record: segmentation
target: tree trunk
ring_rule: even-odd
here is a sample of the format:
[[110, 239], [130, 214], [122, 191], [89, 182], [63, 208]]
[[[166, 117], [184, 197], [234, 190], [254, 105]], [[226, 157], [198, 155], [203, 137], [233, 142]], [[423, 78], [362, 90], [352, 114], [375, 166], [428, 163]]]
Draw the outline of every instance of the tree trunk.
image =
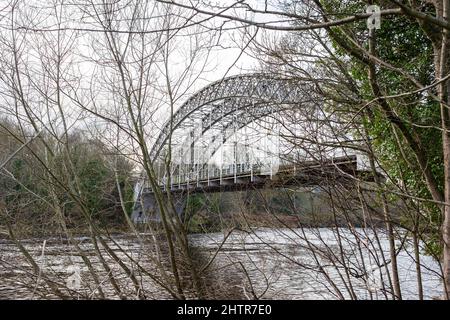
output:
[[[444, 220], [443, 218], [442, 233], [443, 246], [444, 296], [445, 299], [450, 299], [450, 205], [450, 121], [450, 117], [448, 93], [450, 84], [449, 81], [444, 81], [438, 85], [438, 94], [440, 101], [442, 128], [442, 135], [444, 166], [444, 198], [445, 204], [443, 210]], [[435, 56], [438, 60], [435, 66], [437, 75], [437, 81], [443, 78], [447, 75], [449, 68], [449, 47], [448, 30], [443, 28], [439, 52], [435, 52]], [[437, 17], [447, 22], [450, 15], [450, 5], [448, 0], [445, 0], [436, 6], [437, 12]]]

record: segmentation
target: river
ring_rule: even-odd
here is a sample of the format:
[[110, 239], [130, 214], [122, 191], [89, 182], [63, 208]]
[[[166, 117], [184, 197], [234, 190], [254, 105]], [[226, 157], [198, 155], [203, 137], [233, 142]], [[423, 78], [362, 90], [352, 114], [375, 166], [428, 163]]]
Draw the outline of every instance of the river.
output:
[[[208, 269], [213, 276], [211, 285], [220, 287], [227, 285], [227, 292], [232, 285], [240, 293], [239, 298], [286, 299], [392, 299], [387, 274], [390, 269], [387, 240], [382, 230], [317, 228], [311, 229], [277, 229], [259, 228], [251, 232], [233, 231], [223, 244], [225, 233], [193, 234], [189, 236], [191, 246], [203, 255], [206, 261], [218, 253]], [[105, 298], [120, 298], [111, 286], [108, 275], [113, 274], [124, 298], [137, 298], [128, 274], [101, 248], [110, 270], [105, 272], [102, 263], [95, 254], [94, 247], [89, 238], [76, 238], [80, 248], [98, 272], [98, 285], [94, 282], [78, 251], [64, 239], [55, 238], [22, 240], [21, 242], [38, 264], [41, 276], [36, 275], [15, 244], [7, 240], [0, 240], [0, 299], [50, 299], [56, 297], [44, 289], [43, 275], [47, 275], [55, 283], [77, 282], [80, 294], [75, 294], [70, 298], [98, 298], [98, 286], [102, 288]], [[153, 262], [155, 255], [149, 246], [128, 235], [117, 235], [105, 241], [137, 279], [145, 298], [152, 299], [171, 299], [170, 295], [154, 282], [151, 275], [159, 274]], [[407, 236], [398, 245], [402, 247], [397, 257], [403, 299], [418, 299], [418, 290], [416, 266], [413, 251], [409, 240]], [[421, 253], [420, 260], [424, 299], [438, 298], [442, 291], [439, 264], [429, 256]], [[146, 273], [136, 266], [137, 262], [145, 267]], [[141, 234], [141, 239], [149, 235]]]

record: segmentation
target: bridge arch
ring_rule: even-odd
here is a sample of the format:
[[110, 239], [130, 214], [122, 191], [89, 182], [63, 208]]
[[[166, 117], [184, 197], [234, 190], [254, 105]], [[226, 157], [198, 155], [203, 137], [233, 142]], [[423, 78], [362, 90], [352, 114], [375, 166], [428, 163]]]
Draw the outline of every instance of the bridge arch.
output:
[[[199, 136], [203, 136], [209, 130], [216, 126], [221, 127], [222, 135], [212, 149], [210, 157], [233, 134], [224, 134], [229, 128], [240, 129], [261, 118], [290, 109], [311, 112], [319, 110], [324, 101], [316, 92], [317, 88], [314, 83], [300, 79], [293, 79], [272, 74], [254, 73], [228, 77], [215, 82], [205, 87], [190, 97], [172, 116], [164, 125], [149, 153], [150, 160], [155, 163], [164, 147], [168, 145], [169, 139], [177, 129], [189, 128], [195, 121], [198, 125]], [[185, 190], [196, 192], [200, 190], [227, 190], [233, 190], [233, 186], [248, 185], [255, 187], [262, 186], [268, 179], [272, 179], [272, 172], [269, 176], [261, 170], [255, 174], [252, 163], [247, 167], [239, 167], [235, 162], [233, 172], [222, 174], [222, 169], [213, 168], [211, 173], [210, 167], [200, 171], [197, 166], [194, 179], [190, 178], [190, 172], [179, 172], [175, 182], [172, 173], [169, 179], [165, 175], [157, 182], [164, 191], [167, 185], [178, 194], [176, 210], [181, 215], [184, 209], [186, 197]], [[143, 180], [137, 190], [132, 218], [133, 221], [144, 221], [148, 216], [146, 212], [158, 212], [153, 192]], [[355, 172], [357, 165], [357, 158], [353, 155], [329, 160], [325, 164], [325, 171], [314, 161], [301, 168], [313, 173], [330, 171]], [[288, 174], [291, 180], [299, 177], [294, 163], [283, 168], [283, 174]], [[215, 174], [217, 170], [221, 171], [219, 175]], [[159, 219], [156, 213], [155, 220]]]
[[[235, 125], [239, 130], [256, 120], [277, 112], [290, 108], [294, 105], [302, 105], [317, 103], [317, 98], [314, 94], [314, 85], [309, 82], [292, 79], [272, 74], [254, 73], [228, 77], [215, 82], [203, 88], [188, 99], [173, 115], [164, 125], [149, 154], [151, 160], [155, 161], [168, 141], [171, 134], [189, 121], [198, 120], [200, 135], [204, 134], [218, 124], [225, 130]], [[225, 135], [224, 139], [230, 138]]]

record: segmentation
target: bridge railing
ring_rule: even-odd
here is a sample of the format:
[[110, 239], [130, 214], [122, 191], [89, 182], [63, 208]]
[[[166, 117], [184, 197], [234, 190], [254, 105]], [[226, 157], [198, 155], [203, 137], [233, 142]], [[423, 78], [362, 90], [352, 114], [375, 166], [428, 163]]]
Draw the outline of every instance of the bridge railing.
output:
[[222, 168], [207, 166], [201, 169], [192, 168], [190, 171], [177, 174], [172, 174], [170, 177], [170, 182], [168, 176], [163, 177], [159, 180], [159, 184], [164, 190], [168, 184], [172, 188], [178, 185], [182, 185], [200, 183], [207, 183], [217, 181], [222, 181], [223, 178], [229, 178], [234, 176], [236, 179], [240, 177], [247, 176], [253, 180], [253, 176], [262, 174], [262, 169], [265, 167], [259, 164], [241, 163], [233, 164]]
[[238, 178], [249, 178], [250, 182], [254, 181], [256, 176], [269, 176], [271, 177], [279, 172], [288, 172], [295, 175], [296, 173], [320, 170], [326, 168], [330, 169], [338, 165], [341, 170], [357, 170], [357, 156], [344, 156], [331, 159], [324, 161], [307, 161], [295, 164], [270, 165], [243, 163], [231, 164], [225, 167], [213, 167], [209, 165], [199, 165], [191, 166], [187, 172], [181, 172], [177, 174], [173, 174], [169, 177], [165, 176], [159, 180], [160, 187], [164, 190], [168, 186], [172, 189], [184, 186], [201, 185], [207, 185], [222, 184], [224, 180], [238, 182]]

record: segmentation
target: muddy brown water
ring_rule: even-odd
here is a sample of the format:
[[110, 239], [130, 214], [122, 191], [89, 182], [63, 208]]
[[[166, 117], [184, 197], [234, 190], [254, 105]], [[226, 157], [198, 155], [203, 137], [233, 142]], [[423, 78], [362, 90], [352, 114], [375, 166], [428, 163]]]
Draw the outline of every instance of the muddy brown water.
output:
[[[380, 263], [377, 257], [388, 252], [387, 240], [381, 237], [381, 249], [355, 251], [355, 242], [359, 237], [370, 240], [371, 233], [361, 229], [357, 231], [361, 233], [358, 237], [346, 229], [341, 231], [345, 236], [338, 247], [335, 230], [326, 228], [309, 230], [261, 228], [252, 233], [234, 232], [223, 245], [224, 233], [190, 235], [189, 239], [192, 247], [201, 254], [204, 263], [215, 257], [208, 269], [208, 286], [224, 289], [227, 293], [236, 292], [234, 298], [245, 299], [261, 298], [266, 299], [324, 299], [351, 298], [352, 294], [360, 299], [380, 299], [393, 298], [387, 287], [388, 282], [385, 268]], [[149, 242], [141, 242], [135, 237], [127, 235], [115, 235], [112, 240], [105, 240], [124, 265], [120, 266], [103, 247], [99, 245], [104, 261], [99, 259], [91, 239], [84, 237], [76, 239], [79, 250], [64, 240], [54, 238], [21, 240], [23, 245], [35, 260], [39, 268], [37, 273], [13, 242], [0, 239], [0, 299], [51, 299], [58, 298], [49, 287], [53, 286], [60, 289], [64, 298], [75, 299], [105, 298], [110, 299], [170, 299], [174, 298], [157, 282], [168, 283], [173, 278], [168, 270], [163, 276], [155, 262], [159, 257]], [[403, 296], [407, 299], [417, 299], [417, 283], [412, 248], [405, 247], [398, 257]], [[438, 264], [430, 257], [423, 255], [421, 259], [425, 299], [430, 299], [440, 296], [442, 288]], [[96, 282], [82, 257], [80, 251], [90, 263], [97, 278]], [[221, 298], [231, 298], [215, 288], [214, 294]], [[321, 249], [322, 255], [313, 254], [312, 247]], [[351, 293], [345, 282], [352, 282]], [[110, 279], [112, 274], [115, 282], [116, 290]], [[170, 270], [167, 262], [162, 269]], [[324, 253], [343, 253], [329, 256]], [[345, 256], [345, 260], [339, 261], [340, 256]], [[132, 281], [131, 273], [138, 283]], [[106, 263], [109, 270], [104, 269]], [[148, 235], [142, 234], [141, 239]]]

